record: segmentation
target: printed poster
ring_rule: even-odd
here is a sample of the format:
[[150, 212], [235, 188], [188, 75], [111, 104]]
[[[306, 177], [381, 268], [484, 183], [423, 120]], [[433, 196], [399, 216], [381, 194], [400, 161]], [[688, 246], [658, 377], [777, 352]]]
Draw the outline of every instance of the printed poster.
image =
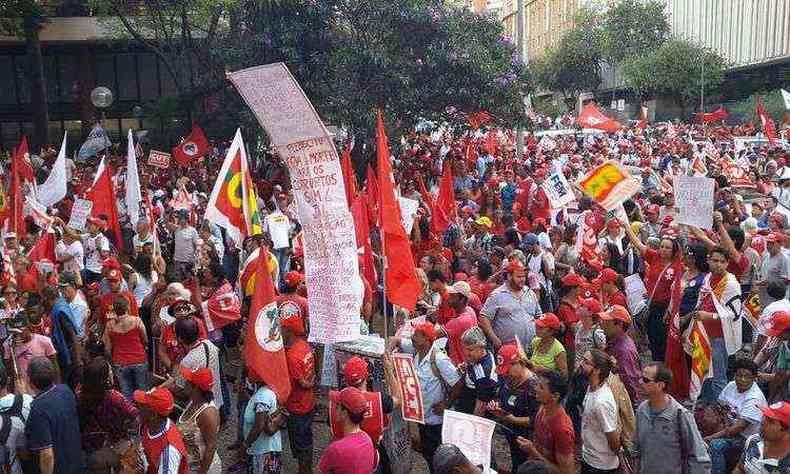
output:
[[443, 419], [442, 432], [442, 442], [456, 445], [472, 464], [477, 466], [482, 465], [485, 472], [489, 472], [491, 463], [491, 453], [492, 437], [496, 426], [495, 422], [487, 419], [450, 410], [445, 410]]
[[404, 420], [424, 424], [424, 409], [421, 388], [415, 367], [413, 355], [409, 354], [397, 353], [399, 354], [393, 354], [392, 359], [396, 375], [400, 386], [401, 402], [401, 413]]
[[714, 192], [715, 182], [713, 178], [680, 175], [674, 178], [675, 207], [677, 208], [677, 214], [674, 221], [680, 224], [688, 224], [704, 229], [712, 229], [713, 225]]
[[560, 209], [566, 206], [575, 200], [576, 198], [570, 185], [560, 169], [551, 174], [544, 182], [542, 186], [549, 199], [552, 209]]

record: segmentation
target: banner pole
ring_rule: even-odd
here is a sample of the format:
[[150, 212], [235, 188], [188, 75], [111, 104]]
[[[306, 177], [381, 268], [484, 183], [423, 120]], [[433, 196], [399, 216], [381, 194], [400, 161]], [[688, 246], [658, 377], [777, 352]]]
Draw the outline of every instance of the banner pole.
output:
[[382, 274], [382, 307], [384, 326], [383, 332], [385, 343], [388, 338], [388, 321], [386, 289], [386, 276], [388, 264], [386, 253], [386, 237], [383, 227], [380, 227], [381, 237], [381, 247], [383, 259]]

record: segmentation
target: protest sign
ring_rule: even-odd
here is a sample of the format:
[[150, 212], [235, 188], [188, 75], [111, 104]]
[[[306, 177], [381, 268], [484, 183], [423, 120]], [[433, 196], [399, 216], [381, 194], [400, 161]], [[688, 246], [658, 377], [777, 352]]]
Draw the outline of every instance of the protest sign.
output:
[[715, 182], [713, 178], [680, 175], [674, 178], [674, 184], [675, 206], [678, 210], [675, 220], [678, 224], [689, 224], [704, 229], [711, 229], [713, 224], [714, 190]]
[[636, 314], [643, 310], [648, 296], [646, 288], [641, 278], [637, 273], [624, 278], [623, 282], [628, 308], [631, 314]]
[[81, 199], [76, 199], [72, 207], [71, 214], [68, 224], [68, 227], [84, 232], [87, 219], [91, 214], [93, 203], [92, 201]]
[[590, 170], [579, 182], [579, 186], [582, 190], [607, 211], [613, 209], [618, 205], [623, 203], [641, 189], [641, 185], [639, 181], [635, 179], [616, 161], [610, 160]]
[[412, 354], [393, 354], [392, 359], [398, 381], [400, 386], [401, 402], [401, 412], [404, 420], [424, 424], [424, 411], [421, 388], [414, 364], [414, 360]]
[[544, 182], [542, 186], [550, 202], [552, 209], [561, 209], [576, 199], [571, 187], [560, 169], [551, 174]]
[[491, 464], [491, 450], [492, 438], [496, 425], [494, 421], [451, 410], [445, 410], [443, 419], [442, 432], [442, 442], [456, 445], [473, 465], [483, 466], [483, 472], [488, 472]]
[[163, 169], [169, 168], [171, 157], [171, 155], [167, 153], [155, 150], [151, 150], [149, 153], [148, 163], [149, 165]]
[[359, 337], [363, 284], [359, 274], [354, 223], [347, 203], [342, 172], [337, 152], [329, 133], [299, 85], [282, 62], [233, 72], [228, 76], [267, 133], [274, 148], [281, 157], [291, 176], [293, 191], [303, 231], [305, 272], [310, 310], [310, 342], [329, 343], [354, 340]]

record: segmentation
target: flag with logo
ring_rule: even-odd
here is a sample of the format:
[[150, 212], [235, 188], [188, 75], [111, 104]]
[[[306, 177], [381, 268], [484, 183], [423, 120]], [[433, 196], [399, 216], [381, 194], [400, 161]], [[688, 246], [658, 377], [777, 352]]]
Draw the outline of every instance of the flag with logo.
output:
[[615, 120], [608, 117], [601, 112], [593, 103], [588, 103], [581, 111], [577, 119], [577, 123], [584, 128], [589, 128], [603, 130], [609, 133], [613, 133], [620, 129], [621, 127], [620, 123]]
[[704, 381], [708, 378], [712, 377], [712, 349], [710, 340], [701, 321], [694, 320], [689, 326], [684, 333], [684, 348], [691, 357], [691, 373], [689, 389], [689, 396], [691, 400], [696, 400], [700, 394]]
[[93, 128], [79, 150], [77, 156], [77, 161], [83, 161], [112, 146], [112, 143], [106, 131], [105, 131], [98, 122]]
[[241, 304], [237, 293], [233, 289], [229, 282], [225, 281], [219, 288], [214, 291], [207, 301], [203, 302], [203, 314], [209, 316], [205, 319], [209, 333], [214, 329], [219, 329], [241, 319]]
[[255, 189], [249, 172], [246, 151], [239, 128], [238, 129], [221, 168], [210, 197], [205, 214], [206, 219], [224, 228], [235, 243], [240, 246], [245, 237], [262, 233], [262, 228]]
[[631, 197], [641, 189], [641, 185], [639, 181], [635, 179], [616, 161], [610, 160], [590, 170], [581, 180], [578, 184], [583, 191], [607, 211], [615, 208]]
[[203, 156], [208, 152], [209, 144], [207, 139], [201, 127], [194, 125], [190, 134], [178, 145], [171, 150], [173, 158], [182, 166], [186, 166], [194, 160]]
[[[265, 263], [267, 258], [260, 258], [256, 267], [255, 290], [251, 302], [244, 347], [244, 359], [250, 378], [264, 383], [275, 392], [279, 403], [284, 403], [289, 397], [291, 390], [291, 385], [282, 337], [281, 328], [273, 283]], [[264, 248], [260, 251], [268, 254], [268, 250]]]

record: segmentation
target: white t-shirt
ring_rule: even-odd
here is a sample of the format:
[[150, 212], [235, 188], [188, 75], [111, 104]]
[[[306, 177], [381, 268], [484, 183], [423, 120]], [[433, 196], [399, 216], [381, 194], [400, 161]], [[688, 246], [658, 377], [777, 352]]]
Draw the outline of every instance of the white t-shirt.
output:
[[763, 416], [759, 407], [768, 405], [765, 397], [756, 382], [745, 392], [739, 393], [735, 381], [730, 381], [719, 396], [719, 401], [728, 405], [731, 409], [735, 417], [731, 421], [738, 419], [744, 419], [750, 422], [749, 426], [739, 435], [746, 439], [759, 431]]
[[68, 245], [67, 246], [64, 241], [59, 241], [56, 247], [56, 257], [59, 259], [70, 256], [74, 258], [63, 264], [63, 270], [75, 273], [79, 273], [84, 267], [84, 252], [82, 243], [79, 241], [75, 241]]
[[618, 413], [616, 401], [608, 385], [604, 384], [593, 392], [588, 389], [584, 399], [584, 410], [582, 416], [581, 434], [582, 440], [582, 456], [585, 463], [594, 468], [604, 470], [616, 469], [619, 465], [618, 455], [610, 449], [606, 433], [616, 432], [618, 425]]
[[[81, 237], [85, 255], [85, 263], [84, 268], [94, 273], [101, 273], [103, 259], [101, 255], [101, 251], [110, 252], [109, 240], [102, 234], [97, 234], [95, 237], [89, 234], [85, 234]], [[96, 241], [98, 237], [98, 244]]]
[[81, 292], [78, 292], [73, 300], [68, 302], [74, 316], [77, 325], [76, 332], [79, 337], [85, 337], [85, 324], [90, 314], [90, 309], [84, 297]]
[[264, 222], [264, 230], [270, 234], [274, 249], [280, 249], [289, 247], [290, 245], [289, 239], [291, 226], [290, 219], [280, 211], [276, 210], [265, 217]]
[[[12, 427], [5, 445], [9, 450], [11, 469], [11, 474], [22, 474], [22, 470], [21, 463], [17, 460], [16, 455], [17, 450], [26, 448], [25, 423], [16, 416], [11, 416], [11, 425]], [[29, 395], [22, 395], [22, 405], [21, 410], [23, 418], [27, 420], [29, 416], [33, 398]], [[14, 400], [14, 394], [9, 394], [0, 399], [0, 409], [10, 408], [13, 404]], [[0, 419], [0, 429], [2, 429], [2, 419]]]

